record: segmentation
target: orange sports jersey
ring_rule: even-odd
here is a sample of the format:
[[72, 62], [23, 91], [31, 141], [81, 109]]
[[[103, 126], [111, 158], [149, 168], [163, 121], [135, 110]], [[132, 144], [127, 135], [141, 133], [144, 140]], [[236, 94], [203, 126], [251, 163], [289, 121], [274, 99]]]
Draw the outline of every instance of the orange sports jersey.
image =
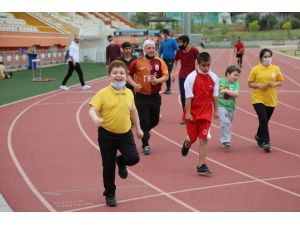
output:
[[142, 85], [142, 88], [136, 92], [138, 93], [146, 95], [150, 95], [158, 93], [161, 89], [161, 83], [154, 85], [151, 84], [151, 78], [159, 78], [163, 76], [168, 76], [168, 70], [167, 66], [164, 61], [157, 57], [152, 58], [154, 59], [148, 60], [148, 59], [144, 57], [140, 57], [131, 63], [130, 65], [128, 74], [135, 80], [135, 82]]

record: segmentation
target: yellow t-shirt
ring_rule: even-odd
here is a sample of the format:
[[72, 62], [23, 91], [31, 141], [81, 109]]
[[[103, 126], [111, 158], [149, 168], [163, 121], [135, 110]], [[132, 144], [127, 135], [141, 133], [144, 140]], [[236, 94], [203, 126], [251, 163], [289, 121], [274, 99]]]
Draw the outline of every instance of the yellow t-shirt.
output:
[[134, 97], [133, 96], [132, 91], [125, 87], [124, 88], [122, 93], [114, 89], [111, 85], [100, 90], [96, 94], [89, 103], [90, 105], [95, 107], [98, 111], [100, 116], [104, 121], [101, 126], [102, 127], [110, 132], [119, 134], [128, 132], [131, 127], [130, 112], [135, 109]]
[[[284, 80], [283, 76], [278, 66], [271, 65], [267, 67], [266, 67], [260, 63], [260, 64], [257, 65], [253, 67], [248, 78], [248, 82], [253, 82], [257, 84], [266, 84], [272, 81], [273, 82], [280, 81]], [[251, 103], [254, 104], [258, 103], [262, 103], [267, 106], [271, 107], [275, 107], [277, 104], [277, 89], [274, 87], [269, 87], [265, 90], [261, 90], [257, 88], [253, 88], [252, 90]]]

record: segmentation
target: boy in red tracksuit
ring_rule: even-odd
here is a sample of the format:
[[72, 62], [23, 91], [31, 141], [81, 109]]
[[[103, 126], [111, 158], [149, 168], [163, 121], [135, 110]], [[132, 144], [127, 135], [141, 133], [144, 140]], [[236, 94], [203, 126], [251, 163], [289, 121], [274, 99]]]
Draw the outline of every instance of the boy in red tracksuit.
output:
[[207, 175], [212, 173], [211, 169], [207, 167], [206, 162], [207, 145], [208, 141], [211, 138], [210, 131], [211, 120], [212, 114], [215, 119], [219, 119], [218, 106], [218, 76], [210, 70], [211, 58], [208, 52], [201, 52], [197, 58], [196, 69], [188, 75], [184, 83], [186, 101], [185, 102], [185, 109], [182, 118], [186, 123], [187, 137], [182, 147], [182, 155], [186, 156], [191, 146], [198, 138], [199, 140], [199, 160], [197, 168], [197, 173], [201, 175]]

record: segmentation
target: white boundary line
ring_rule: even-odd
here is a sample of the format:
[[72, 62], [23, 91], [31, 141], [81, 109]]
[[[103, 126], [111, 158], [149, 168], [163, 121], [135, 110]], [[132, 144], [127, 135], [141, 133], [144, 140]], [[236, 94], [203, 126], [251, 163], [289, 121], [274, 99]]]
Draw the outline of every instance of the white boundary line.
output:
[[21, 165], [15, 154], [12, 143], [12, 135], [14, 127], [19, 119], [30, 109], [34, 106], [43, 101], [58, 95], [61, 93], [57, 93], [52, 95], [51, 95], [41, 99], [33, 103], [28, 106], [15, 117], [9, 128], [7, 139], [8, 149], [9, 152], [13, 162], [15, 165], [21, 176], [29, 188], [32, 192], [39, 200], [49, 211], [54, 212], [56, 211], [51, 205], [42, 195], [33, 184]]

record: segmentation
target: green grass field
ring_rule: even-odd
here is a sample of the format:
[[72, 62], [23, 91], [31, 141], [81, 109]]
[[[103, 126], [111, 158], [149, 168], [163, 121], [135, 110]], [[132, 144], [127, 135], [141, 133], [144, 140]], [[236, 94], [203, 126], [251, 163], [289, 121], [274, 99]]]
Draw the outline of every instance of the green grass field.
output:
[[[55, 66], [42, 69], [42, 78], [54, 78], [57, 80], [46, 82], [32, 82], [32, 74], [31, 70], [24, 70], [13, 72], [13, 77], [10, 79], [4, 79], [0, 80], [0, 105], [2, 105], [22, 99], [30, 97], [41, 94], [47, 92], [59, 89], [61, 83], [68, 70], [68, 64], [63, 65]], [[87, 81], [104, 76], [107, 74], [104, 64], [96, 63], [81, 63], [81, 67], [83, 71], [85, 81]], [[79, 79], [75, 70], [73, 74], [66, 85], [73, 85], [79, 83]], [[36, 75], [38, 75], [40, 71], [36, 71]]]

